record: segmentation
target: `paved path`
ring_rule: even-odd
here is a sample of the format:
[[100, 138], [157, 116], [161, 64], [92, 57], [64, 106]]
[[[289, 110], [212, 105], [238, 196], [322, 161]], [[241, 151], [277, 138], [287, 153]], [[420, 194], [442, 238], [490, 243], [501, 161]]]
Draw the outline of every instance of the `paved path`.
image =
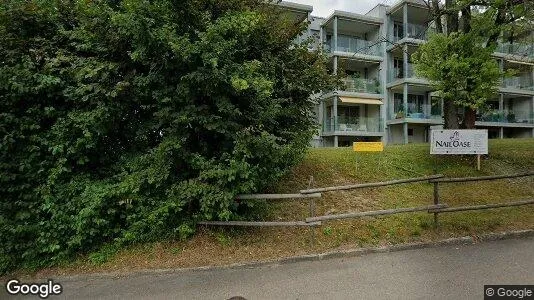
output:
[[64, 294], [49, 299], [227, 299], [233, 296], [243, 296], [248, 299], [448, 299], [483, 299], [483, 284], [534, 284], [534, 237], [521, 239], [515, 239], [481, 243], [475, 245], [449, 246], [384, 253], [369, 254], [357, 257], [332, 259], [248, 268], [179, 272], [168, 274], [127, 276], [123, 278], [111, 279], [72, 280], [63, 282]]

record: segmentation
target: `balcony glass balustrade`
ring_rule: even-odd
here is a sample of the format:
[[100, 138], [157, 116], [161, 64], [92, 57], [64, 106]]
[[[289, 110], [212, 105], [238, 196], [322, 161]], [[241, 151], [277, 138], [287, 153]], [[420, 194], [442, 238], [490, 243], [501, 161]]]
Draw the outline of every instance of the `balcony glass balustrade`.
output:
[[323, 132], [335, 132], [333, 131], [342, 132], [383, 132], [383, 119], [376, 117], [342, 117], [332, 118], [334, 117], [326, 119], [323, 125]]
[[363, 93], [380, 94], [381, 90], [380, 82], [377, 80], [366, 79], [360, 78], [346, 78], [342, 80], [344, 85], [341, 90], [349, 92]]
[[392, 119], [404, 119], [427, 120], [433, 120], [442, 121], [441, 106], [437, 105], [424, 104], [422, 105], [408, 104], [408, 108], [401, 106], [395, 107], [391, 116], [389, 117]]
[[422, 79], [422, 77], [417, 76], [414, 70], [414, 68], [413, 64], [408, 64], [407, 69], [407, 76], [404, 76], [404, 72], [403, 68], [391, 68], [388, 73], [388, 82], [392, 82], [400, 79], [407, 78], [417, 78]]
[[[370, 41], [364, 40], [354, 37], [342, 35], [338, 35], [337, 50], [339, 52], [354, 53], [358, 53], [367, 55], [378, 56], [383, 57], [382, 48], [382, 43], [378, 43], [375, 41]], [[334, 43], [332, 38], [329, 45], [326, 45], [326, 50], [329, 52], [334, 52]]]
[[[432, 32], [432, 29], [425, 25], [409, 23], [407, 25], [407, 38], [422, 40], [427, 40], [428, 38], [429, 33]], [[393, 36], [393, 41], [396, 42], [404, 38], [404, 34], [403, 25], [394, 25], [399, 27], [394, 29], [395, 34]]]
[[516, 43], [512, 44], [508, 43], [499, 43], [496, 52], [521, 56], [525, 56], [530, 58], [534, 58], [534, 44], [530, 44]]
[[515, 77], [510, 77], [502, 79], [502, 87], [510, 89], [517, 89], [534, 91], [534, 84], [532, 78], [533, 77], [525, 76], [513, 76]]
[[528, 124], [534, 124], [534, 114], [526, 112], [504, 111], [494, 110], [490, 110], [477, 114], [477, 121], [483, 122], [502, 123]]

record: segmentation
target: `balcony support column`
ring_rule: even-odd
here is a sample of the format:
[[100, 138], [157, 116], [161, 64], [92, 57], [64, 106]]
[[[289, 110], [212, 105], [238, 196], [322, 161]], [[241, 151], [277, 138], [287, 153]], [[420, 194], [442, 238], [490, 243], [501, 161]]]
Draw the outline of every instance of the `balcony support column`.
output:
[[[338, 98], [339, 97], [335, 96], [333, 98], [333, 131], [334, 133], [337, 131], [338, 121]], [[334, 147], [338, 147], [338, 136], [336, 135], [334, 135]]]
[[408, 7], [407, 3], [404, 3], [403, 8], [403, 38], [407, 38], [407, 34], [408, 30], [407, 31], [408, 19]]
[[[404, 118], [406, 119], [408, 116], [408, 85], [409, 84], [405, 83], [403, 85], [403, 104]], [[403, 142], [404, 144], [408, 144], [408, 124], [405, 119], [405, 121], [403, 124], [403, 137], [404, 141]]]
[[325, 101], [322, 99], [321, 98], [319, 105], [319, 107], [318, 118], [321, 125], [320, 130], [320, 136], [322, 136], [324, 131], [325, 131], [326, 121], [325, 123], [326, 118], [325, 107]]
[[409, 78], [408, 73], [408, 46], [409, 45], [405, 44], [403, 46], [403, 77], [404, 79]]
[[403, 144], [407, 144], [409, 143], [408, 134], [408, 123], [405, 121], [403, 124]]
[[333, 70], [333, 74], [336, 75], [337, 75], [338, 65], [338, 56], [334, 56], [333, 59], [334, 59], [333, 64], [334, 62]]
[[[534, 102], [534, 96], [532, 96], [532, 101], [531, 105], [530, 116], [529, 116], [531, 120], [529, 121], [533, 122], [533, 123], [530, 124], [534, 124]], [[534, 139], [534, 127], [532, 130], [532, 136]]]
[[333, 32], [333, 44], [334, 42], [333, 51], [334, 53], [337, 52], [338, 40], [338, 17], [336, 16], [334, 17]]
[[504, 97], [503, 93], [500, 93], [499, 96], [500, 96], [499, 101], [499, 112], [504, 112]]
[[387, 90], [388, 96], [388, 102], [387, 100], [388, 106], [388, 118], [391, 119], [395, 119], [394, 102], [394, 92], [390, 89]]
[[[311, 27], [310, 25], [312, 24], [308, 24], [307, 27], [307, 36], [310, 37], [311, 35]], [[307, 14], [307, 22], [311, 22], [311, 14], [309, 11]]]
[[403, 105], [402, 109], [404, 112], [404, 117], [406, 118], [408, 114], [408, 85], [409, 84], [405, 83], [403, 85]]
[[320, 27], [319, 40], [319, 44], [321, 49], [323, 49], [324, 43], [324, 39], [323, 34], [324, 36], [324, 30], [322, 24]]

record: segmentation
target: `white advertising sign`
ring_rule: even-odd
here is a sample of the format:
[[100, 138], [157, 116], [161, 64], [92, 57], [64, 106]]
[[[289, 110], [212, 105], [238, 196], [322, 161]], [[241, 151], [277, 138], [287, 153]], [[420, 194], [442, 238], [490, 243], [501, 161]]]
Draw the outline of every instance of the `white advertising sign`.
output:
[[488, 154], [488, 130], [431, 130], [431, 145], [430, 154]]

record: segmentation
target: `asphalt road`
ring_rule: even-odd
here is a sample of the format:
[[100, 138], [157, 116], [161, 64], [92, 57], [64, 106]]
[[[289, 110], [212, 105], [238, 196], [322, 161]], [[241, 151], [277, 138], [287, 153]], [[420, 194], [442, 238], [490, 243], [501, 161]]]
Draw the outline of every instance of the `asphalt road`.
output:
[[[473, 245], [449, 246], [401, 251], [397, 252], [368, 254], [363, 256], [281, 264], [250, 268], [186, 271], [153, 275], [135, 275], [118, 278], [68, 279], [62, 282], [64, 292], [59, 296], [50, 297], [47, 299], [227, 299], [233, 296], [242, 296], [248, 299], [427, 299], [483, 299], [483, 284], [534, 284], [534, 238], [524, 238], [481, 243]], [[5, 288], [0, 295], [0, 299], [6, 299]]]

